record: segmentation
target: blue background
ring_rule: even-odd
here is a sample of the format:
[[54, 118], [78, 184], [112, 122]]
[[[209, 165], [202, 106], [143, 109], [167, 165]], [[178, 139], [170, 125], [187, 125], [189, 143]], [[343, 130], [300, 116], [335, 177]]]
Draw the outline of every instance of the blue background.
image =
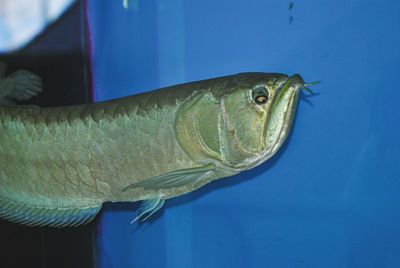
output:
[[105, 206], [98, 228], [97, 260], [100, 267], [382, 267], [400, 267], [400, 162], [400, 111], [399, 107], [400, 95], [399, 81], [400, 71], [400, 2], [395, 0], [359, 0], [345, 1], [318, 0], [293, 1], [294, 7], [289, 10], [289, 1], [276, 0], [252, 1], [213, 0], [194, 1], [172, 0], [130, 0], [129, 10], [122, 8], [122, 0], [104, 1], [88, 0], [88, 13], [92, 36], [92, 58], [95, 101], [103, 100], [137, 93], [173, 84], [247, 71], [278, 72], [290, 74], [300, 73], [306, 81], [323, 80], [322, 84], [312, 87], [319, 95], [303, 99], [300, 103], [296, 121], [291, 137], [278, 155], [258, 168], [240, 175], [214, 182], [191, 194], [167, 201], [163, 211], [150, 221], [139, 226], [128, 224], [134, 217], [137, 204], [110, 204]]

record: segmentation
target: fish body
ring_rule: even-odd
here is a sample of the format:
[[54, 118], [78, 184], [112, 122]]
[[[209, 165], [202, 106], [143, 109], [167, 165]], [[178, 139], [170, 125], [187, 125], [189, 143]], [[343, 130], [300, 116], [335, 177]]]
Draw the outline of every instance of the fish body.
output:
[[164, 200], [190, 192], [216, 179], [227, 177], [257, 166], [275, 154], [289, 134], [298, 100], [299, 92], [304, 83], [299, 74], [289, 77], [282, 74], [254, 73], [245, 73], [184, 84], [136, 95], [99, 103], [59, 107], [42, 108], [34, 106], [0, 106], [0, 217], [27, 225], [72, 226], [88, 223], [96, 214], [104, 202], [144, 201], [139, 209], [137, 219], [146, 218], [163, 206]]

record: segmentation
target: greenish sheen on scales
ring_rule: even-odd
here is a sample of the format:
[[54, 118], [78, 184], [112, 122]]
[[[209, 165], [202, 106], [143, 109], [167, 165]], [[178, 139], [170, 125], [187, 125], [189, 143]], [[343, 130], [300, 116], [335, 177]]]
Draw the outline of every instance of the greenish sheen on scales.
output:
[[5, 65], [1, 64], [0, 70], [0, 125], [0, 217], [26, 225], [59, 227], [80, 225], [91, 221], [96, 215], [104, 202], [143, 201], [134, 220], [145, 219], [161, 208], [166, 199], [191, 192], [214, 180], [231, 176], [259, 165], [275, 154], [282, 145], [290, 132], [301, 89], [307, 86], [299, 75], [290, 76], [274, 73], [245, 73], [173, 86], [145, 93], [104, 102], [81, 105], [44, 108], [12, 105], [13, 101], [28, 99], [41, 91], [41, 79], [29, 72], [21, 70], [5, 77]]

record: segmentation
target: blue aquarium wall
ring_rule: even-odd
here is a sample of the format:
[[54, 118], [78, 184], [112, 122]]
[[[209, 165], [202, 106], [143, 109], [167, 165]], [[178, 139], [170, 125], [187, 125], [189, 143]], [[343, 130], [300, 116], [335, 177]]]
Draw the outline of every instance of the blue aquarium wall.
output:
[[167, 201], [164, 209], [149, 221], [142, 224], [130, 224], [138, 204], [106, 204], [98, 224], [97, 259], [99, 267], [300, 267], [400, 267], [400, 107], [400, 30], [399, 1], [391, 0], [292, 1], [270, 0], [237, 1], [129, 0], [129, 9], [123, 9], [122, 0], [102, 1], [88, 0], [87, 9], [91, 32], [94, 99], [98, 101], [134, 94], [169, 85], [248, 71], [300, 73], [306, 81], [323, 80], [320, 85], [312, 86], [316, 96], [303, 95], [291, 137], [277, 156], [255, 169], [237, 176], [216, 181], [193, 193]]

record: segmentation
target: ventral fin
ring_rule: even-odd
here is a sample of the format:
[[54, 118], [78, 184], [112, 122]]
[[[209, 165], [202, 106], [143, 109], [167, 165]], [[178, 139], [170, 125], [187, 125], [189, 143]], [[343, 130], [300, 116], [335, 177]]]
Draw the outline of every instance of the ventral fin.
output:
[[143, 188], [149, 190], [155, 190], [171, 188], [180, 187], [194, 182], [202, 177], [206, 174], [210, 172], [215, 170], [215, 166], [211, 164], [206, 165], [194, 168], [183, 169], [160, 175], [143, 180], [132, 184], [121, 190], [126, 191], [130, 189], [137, 188]]
[[131, 221], [131, 224], [139, 220], [143, 222], [155, 213], [162, 207], [165, 202], [165, 200], [160, 198], [161, 197], [156, 197], [158, 198], [155, 198], [143, 200], [136, 213], [137, 215], [134, 220]]

